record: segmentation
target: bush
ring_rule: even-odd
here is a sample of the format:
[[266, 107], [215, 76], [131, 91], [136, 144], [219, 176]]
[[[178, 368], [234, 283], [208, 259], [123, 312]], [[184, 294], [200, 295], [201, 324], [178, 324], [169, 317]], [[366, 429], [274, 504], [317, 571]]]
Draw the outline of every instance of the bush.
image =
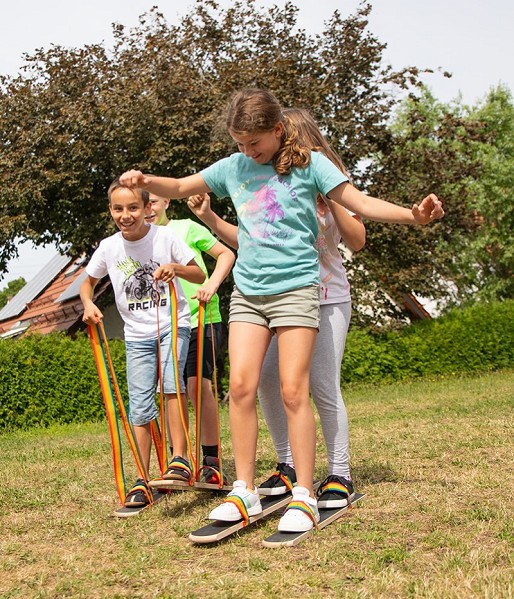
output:
[[[417, 323], [400, 331], [377, 333], [356, 329], [349, 332], [342, 371], [342, 382], [384, 382], [411, 379], [417, 377], [493, 370], [514, 367], [514, 337], [512, 333], [514, 318], [514, 300], [498, 303], [476, 305], [466, 309], [458, 309], [439, 319]], [[85, 334], [72, 339], [60, 332], [44, 336], [35, 335], [15, 340], [0, 340], [0, 430], [45, 426], [55, 423], [85, 422], [104, 419], [105, 413], [90, 341]], [[122, 396], [127, 399], [124, 343], [113, 339], [109, 346]]]
[[358, 329], [349, 332], [342, 369], [342, 382], [368, 381], [373, 382], [401, 380], [430, 375], [441, 375], [512, 368], [514, 364], [514, 337], [512, 333], [514, 318], [514, 300], [488, 304], [478, 304], [465, 309], [456, 309], [441, 318], [416, 323], [399, 331], [376, 333]]
[[[4, 340], [0, 342], [0, 430], [38, 426], [47, 426], [54, 423], [68, 423], [100, 420], [106, 417], [92, 350], [88, 336], [81, 335], [74, 340], [62, 333], [52, 333], [48, 335], [31, 335], [18, 340]], [[126, 397], [126, 385], [124, 345], [121, 341], [111, 341], [109, 345], [117, 378], [123, 397]]]

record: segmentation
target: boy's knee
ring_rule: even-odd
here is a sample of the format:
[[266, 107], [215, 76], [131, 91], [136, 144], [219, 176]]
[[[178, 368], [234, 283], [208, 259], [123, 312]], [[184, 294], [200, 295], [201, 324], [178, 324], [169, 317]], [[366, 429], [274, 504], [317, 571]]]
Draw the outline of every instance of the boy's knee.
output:
[[283, 404], [285, 409], [289, 412], [297, 412], [300, 408], [302, 404], [302, 403], [298, 398], [294, 398], [290, 397], [288, 398], [283, 398]]
[[158, 418], [158, 413], [156, 409], [145, 409], [139, 406], [130, 409], [130, 421], [132, 425], [137, 426], [145, 426], [149, 424], [154, 420]]

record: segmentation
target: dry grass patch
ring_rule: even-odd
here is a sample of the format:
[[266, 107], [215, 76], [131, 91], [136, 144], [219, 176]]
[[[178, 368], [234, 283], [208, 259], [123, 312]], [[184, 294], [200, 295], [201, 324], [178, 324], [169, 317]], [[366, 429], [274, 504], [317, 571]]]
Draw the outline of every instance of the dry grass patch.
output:
[[[513, 437], [514, 372], [505, 372], [482, 376], [371, 387], [350, 387], [345, 394], [350, 419], [353, 474], [359, 490], [367, 496], [348, 516], [293, 549], [262, 549], [260, 541], [274, 530], [277, 518], [271, 518], [216, 546], [191, 546], [186, 535], [199, 526], [219, 499], [207, 493], [178, 492], [140, 517], [121, 521], [110, 515], [117, 504], [106, 425], [66, 426], [0, 435], [0, 474], [1, 536], [0, 595], [7, 598], [194, 597], [210, 598], [269, 597], [471, 597], [512, 598], [514, 526], [513, 515], [514, 478], [512, 473]], [[263, 479], [275, 462], [268, 435], [263, 428], [259, 448], [259, 474]], [[320, 435], [317, 475], [325, 475], [326, 460]], [[224, 440], [225, 455], [229, 457], [230, 445]], [[227, 427], [227, 410], [222, 410], [223, 423]]]

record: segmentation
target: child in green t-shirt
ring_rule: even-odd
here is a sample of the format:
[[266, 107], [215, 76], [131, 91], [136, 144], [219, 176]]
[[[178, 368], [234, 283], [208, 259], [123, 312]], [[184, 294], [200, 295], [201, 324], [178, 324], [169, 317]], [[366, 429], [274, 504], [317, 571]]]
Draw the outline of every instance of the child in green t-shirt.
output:
[[217, 427], [217, 412], [212, 387], [212, 378], [214, 371], [214, 361], [221, 348], [222, 340], [222, 319], [219, 307], [219, 298], [216, 292], [229, 273], [235, 260], [234, 253], [217, 239], [206, 227], [190, 219], [170, 220], [166, 213], [170, 200], [150, 194], [150, 211], [146, 218], [147, 223], [167, 226], [194, 251], [196, 262], [208, 277], [209, 276], [202, 255], [204, 251], [216, 260], [216, 265], [210, 277], [200, 286], [181, 279], [181, 285], [189, 304], [191, 315], [191, 334], [184, 376], [186, 380], [188, 398], [192, 400], [196, 397], [197, 379], [196, 364], [197, 358], [198, 321], [199, 300], [208, 304], [206, 311], [205, 342], [203, 356], [202, 389], [202, 416], [201, 439], [203, 458], [203, 470], [205, 482], [216, 485], [219, 481], [219, 454]]

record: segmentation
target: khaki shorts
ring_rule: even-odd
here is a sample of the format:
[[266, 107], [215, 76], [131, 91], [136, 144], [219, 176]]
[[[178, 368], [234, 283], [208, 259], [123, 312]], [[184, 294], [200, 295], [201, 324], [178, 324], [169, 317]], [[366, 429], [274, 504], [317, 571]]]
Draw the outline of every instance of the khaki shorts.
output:
[[313, 285], [273, 295], [259, 296], [245, 296], [235, 286], [231, 298], [229, 316], [229, 322], [246, 322], [265, 326], [274, 332], [279, 327], [299, 326], [319, 329], [320, 308], [319, 291], [319, 285]]

